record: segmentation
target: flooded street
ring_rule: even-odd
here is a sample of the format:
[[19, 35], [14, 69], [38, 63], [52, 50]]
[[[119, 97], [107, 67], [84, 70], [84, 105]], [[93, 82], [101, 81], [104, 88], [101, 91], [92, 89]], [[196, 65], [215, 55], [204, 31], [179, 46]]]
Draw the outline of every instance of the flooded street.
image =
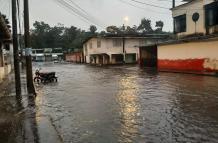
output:
[[41, 84], [37, 85], [38, 94], [36, 102], [37, 108], [37, 121], [42, 116], [48, 116], [51, 120], [55, 128], [65, 143], [146, 143], [151, 143], [200, 142], [218, 142], [218, 78], [213, 77], [190, 75], [170, 73], [157, 73], [156, 71], [140, 69], [136, 66], [97, 67], [84, 65], [62, 64], [51, 64], [43, 65], [35, 64], [33, 69], [40, 67], [46, 71], [56, 71], [59, 78], [59, 82], [45, 85]]

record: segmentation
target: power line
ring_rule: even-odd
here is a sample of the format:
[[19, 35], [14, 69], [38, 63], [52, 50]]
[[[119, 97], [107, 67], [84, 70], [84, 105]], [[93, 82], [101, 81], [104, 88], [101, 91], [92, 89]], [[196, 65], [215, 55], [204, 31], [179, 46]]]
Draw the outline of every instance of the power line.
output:
[[82, 12], [88, 17], [90, 18], [88, 19], [93, 19], [91, 20], [96, 22], [94, 23], [101, 23], [101, 25], [106, 25], [104, 24], [91, 15], [89, 14], [91, 13], [89, 13], [85, 10], [78, 4], [76, 3], [72, 0], [67, 0], [80, 10], [82, 11], [80, 12]]
[[[140, 7], [138, 6], [123, 0], [117, 0], [123, 3], [134, 7], [137, 8], [141, 9], [145, 11], [148, 11], [148, 9], [142, 8], [144, 7]], [[169, 13], [165, 13], [154, 11], [149, 9], [149, 13], [150, 12], [159, 13], [160, 14], [169, 15]]]
[[77, 17], [81, 20], [88, 24], [90, 24], [88, 21], [82, 18], [70, 10], [71, 9], [65, 8], [67, 7], [61, 4], [60, 3], [58, 0], [54, 0], [54, 2], [65, 10]]
[[144, 4], [145, 5], [158, 8], [167, 9], [171, 9], [169, 8], [156, 5], [143, 2], [135, 0], [130, 0], [136, 3]]
[[98, 23], [101, 23], [101, 25], [106, 25], [104, 24], [91, 15], [89, 14], [91, 13], [89, 13], [85, 10], [78, 4], [76, 3], [72, 0], [67, 0], [80, 10], [87, 16], [91, 18], [93, 20]]
[[80, 11], [64, 0], [56, 0], [58, 3], [67, 8], [72, 12], [77, 15], [82, 17], [84, 19], [90, 23], [97, 25], [100, 27], [104, 29], [105, 27], [99, 24], [97, 24], [99, 23], [90, 18], [85, 15]]

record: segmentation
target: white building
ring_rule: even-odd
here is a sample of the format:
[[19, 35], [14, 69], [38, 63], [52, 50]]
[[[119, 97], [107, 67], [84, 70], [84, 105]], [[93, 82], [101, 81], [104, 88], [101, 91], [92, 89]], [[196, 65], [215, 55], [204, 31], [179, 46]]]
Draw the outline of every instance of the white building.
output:
[[131, 36], [125, 35], [126, 36], [118, 35], [105, 35], [107, 36], [103, 36], [97, 37], [98, 36], [92, 37], [90, 38], [85, 41], [83, 45], [84, 59], [85, 63], [94, 64], [98, 64], [102, 65], [109, 64], [133, 63], [137, 63], [139, 59], [139, 46], [141, 46], [149, 44], [154, 44], [164, 39], [166, 35], [129, 35]]
[[218, 1], [214, 0], [184, 0], [187, 2], [172, 9], [173, 17], [175, 21], [175, 31], [178, 37], [178, 40], [172, 41], [165, 43], [159, 44], [157, 49], [158, 61], [158, 69], [161, 71], [171, 71], [192, 73], [207, 74], [218, 74], [218, 34], [217, 36], [218, 30]]
[[218, 25], [217, 27], [218, 21], [218, 11], [217, 13], [218, 2], [214, 0], [183, 0], [187, 2], [174, 8], [172, 8], [172, 13], [175, 23], [175, 28], [174, 30], [179, 37], [181, 37], [198, 33], [205, 34], [210, 34], [216, 32], [218, 32]]
[[62, 48], [45, 48], [43, 49], [32, 49], [32, 55], [33, 61], [40, 62], [50, 61], [57, 60], [63, 60], [63, 55], [64, 57], [63, 50]]

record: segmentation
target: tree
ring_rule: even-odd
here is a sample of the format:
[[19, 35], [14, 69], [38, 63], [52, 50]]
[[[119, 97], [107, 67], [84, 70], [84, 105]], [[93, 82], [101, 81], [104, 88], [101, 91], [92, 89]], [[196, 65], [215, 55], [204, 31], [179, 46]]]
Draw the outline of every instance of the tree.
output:
[[138, 27], [134, 25], [133, 27], [127, 26], [127, 29], [126, 27], [125, 33], [130, 34], [137, 34], [138, 33], [137, 28]]
[[95, 25], [91, 25], [89, 29], [92, 34], [95, 34], [97, 30], [97, 27]]
[[106, 29], [107, 32], [113, 34], [117, 34], [121, 33], [121, 29], [116, 26], [108, 26]]
[[141, 23], [138, 28], [138, 30], [144, 33], [152, 33], [153, 31], [152, 27], [151, 26], [151, 20], [144, 18], [141, 20]]
[[44, 48], [48, 47], [47, 42], [46, 44], [47, 34], [50, 31], [51, 27], [47, 24], [43, 22], [39, 22], [37, 21], [33, 24], [34, 28], [31, 32], [31, 39], [32, 47], [36, 49], [37, 48]]
[[37, 21], [33, 24], [34, 28], [31, 32], [31, 36], [32, 46], [34, 48], [54, 48], [61, 47], [62, 45], [62, 36], [64, 32], [65, 29], [63, 25], [61, 24], [56, 25], [58, 26], [51, 27], [50, 25], [43, 22], [39, 22]]
[[[7, 26], [7, 27], [11, 33], [11, 28], [10, 23], [6, 15], [3, 14], [2, 16]], [[1, 13], [0, 12], [0, 14], [1, 14]]]
[[164, 25], [163, 21], [157, 21], [156, 24], [155, 28], [156, 27], [158, 28], [154, 31], [158, 32], [162, 32], [163, 31], [163, 27]]

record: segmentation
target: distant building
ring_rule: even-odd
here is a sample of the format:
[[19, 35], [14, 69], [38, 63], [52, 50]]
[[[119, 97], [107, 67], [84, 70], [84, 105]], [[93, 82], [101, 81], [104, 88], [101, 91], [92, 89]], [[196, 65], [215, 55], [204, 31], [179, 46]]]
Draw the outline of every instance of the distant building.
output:
[[59, 60], [59, 61], [64, 59], [63, 49], [61, 48], [53, 48], [52, 50], [52, 54], [53, 60]]
[[[156, 65], [157, 65], [159, 71], [185, 72], [186, 73], [209, 74], [211, 75], [218, 74], [218, 34], [218, 1], [210, 0], [184, 0], [187, 2], [172, 9], [173, 17], [175, 22], [174, 29], [175, 33], [177, 37], [177, 40], [172, 40], [165, 42], [158, 43], [157, 46], [152, 44], [150, 48], [146, 46], [140, 48], [145, 51], [144, 53], [143, 53], [145, 57], [153, 61], [155, 60], [157, 61]], [[146, 52], [150, 54], [146, 56]], [[150, 62], [147, 61], [149, 67]], [[149, 58], [150, 55], [153, 58]]]
[[33, 61], [40, 62], [41, 62], [45, 61], [44, 50], [45, 49], [32, 49], [32, 55]]
[[150, 34], [144, 35], [115, 35], [111, 34], [113, 35], [108, 35], [97, 37], [98, 36], [91, 37], [86, 40], [83, 45], [83, 49], [84, 59], [85, 63], [94, 64], [106, 65], [109, 64], [122, 64], [124, 63], [131, 64], [139, 62], [139, 46], [141, 46], [149, 44], [154, 44], [160, 41], [163, 41], [165, 37], [162, 35], [154, 35]]
[[47, 62], [57, 60], [63, 60], [64, 55], [63, 53], [63, 49], [61, 48], [45, 48], [43, 49], [33, 49], [32, 51], [32, 55], [33, 61], [40, 62]]

